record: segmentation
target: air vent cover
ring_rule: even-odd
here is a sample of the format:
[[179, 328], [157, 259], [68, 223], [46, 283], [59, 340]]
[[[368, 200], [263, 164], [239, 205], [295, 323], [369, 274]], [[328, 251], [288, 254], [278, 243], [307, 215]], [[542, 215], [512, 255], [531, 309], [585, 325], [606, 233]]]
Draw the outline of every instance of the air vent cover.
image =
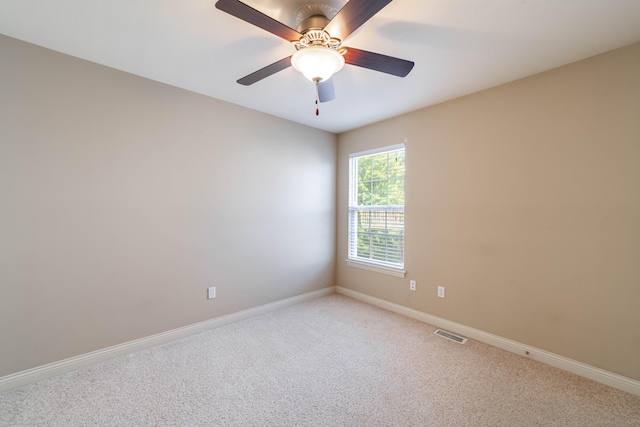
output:
[[462, 337], [446, 331], [439, 329], [435, 330], [435, 334], [442, 337], [450, 340], [460, 344], [464, 344], [467, 340], [467, 338]]

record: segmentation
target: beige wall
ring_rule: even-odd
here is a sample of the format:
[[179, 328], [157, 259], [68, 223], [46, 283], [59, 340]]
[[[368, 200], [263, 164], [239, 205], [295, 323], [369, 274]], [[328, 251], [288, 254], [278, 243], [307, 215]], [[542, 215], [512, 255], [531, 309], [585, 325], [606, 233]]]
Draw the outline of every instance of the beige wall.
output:
[[[640, 43], [554, 70], [340, 135], [338, 146], [338, 240], [337, 285], [348, 288], [640, 380]], [[346, 266], [348, 153], [401, 142], [406, 138], [406, 280]], [[435, 296], [438, 284], [446, 287], [446, 299]], [[417, 279], [418, 291], [409, 292], [408, 279]]]
[[[73, 58], [0, 36], [0, 376], [329, 286], [335, 285], [335, 214], [336, 136]], [[206, 287], [217, 286], [218, 299], [206, 300]]]
[[[332, 135], [53, 52], [0, 36], [0, 345], [0, 376], [335, 284], [336, 138]], [[640, 380], [640, 144], [640, 43], [584, 61], [341, 135], [338, 146], [337, 284]], [[346, 266], [347, 157], [350, 152], [401, 142], [407, 138], [407, 276], [404, 280]], [[218, 299], [205, 300], [207, 286], [217, 286]], [[446, 286], [447, 299], [436, 298], [436, 285]], [[418, 280], [418, 292], [408, 291], [408, 279]]]

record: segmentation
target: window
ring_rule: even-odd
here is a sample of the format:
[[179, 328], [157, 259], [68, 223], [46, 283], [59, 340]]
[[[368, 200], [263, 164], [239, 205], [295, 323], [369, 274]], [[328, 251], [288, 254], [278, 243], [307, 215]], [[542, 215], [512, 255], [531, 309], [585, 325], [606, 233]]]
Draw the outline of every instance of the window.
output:
[[349, 186], [348, 264], [404, 277], [404, 193], [405, 153], [404, 144], [350, 155]]

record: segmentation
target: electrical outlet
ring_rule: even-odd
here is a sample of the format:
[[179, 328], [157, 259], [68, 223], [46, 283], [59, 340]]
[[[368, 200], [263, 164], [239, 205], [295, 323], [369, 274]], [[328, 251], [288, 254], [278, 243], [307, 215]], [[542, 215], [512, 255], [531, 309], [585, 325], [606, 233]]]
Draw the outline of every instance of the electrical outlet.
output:
[[410, 280], [410, 290], [412, 291], [416, 291], [416, 281], [414, 280]]
[[437, 289], [437, 296], [441, 298], [445, 298], [445, 288], [442, 286], [438, 286]]
[[216, 287], [209, 287], [208, 290], [208, 299], [211, 299], [216, 298]]

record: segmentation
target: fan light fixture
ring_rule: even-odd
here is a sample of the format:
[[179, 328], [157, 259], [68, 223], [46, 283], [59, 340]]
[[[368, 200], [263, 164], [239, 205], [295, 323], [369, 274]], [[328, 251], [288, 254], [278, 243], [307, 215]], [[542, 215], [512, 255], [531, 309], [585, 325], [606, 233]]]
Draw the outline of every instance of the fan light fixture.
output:
[[321, 45], [306, 47], [296, 51], [291, 58], [291, 63], [295, 70], [303, 74], [309, 80], [315, 83], [319, 83], [328, 80], [332, 75], [341, 70], [345, 63], [345, 59], [340, 53], [333, 49]]

